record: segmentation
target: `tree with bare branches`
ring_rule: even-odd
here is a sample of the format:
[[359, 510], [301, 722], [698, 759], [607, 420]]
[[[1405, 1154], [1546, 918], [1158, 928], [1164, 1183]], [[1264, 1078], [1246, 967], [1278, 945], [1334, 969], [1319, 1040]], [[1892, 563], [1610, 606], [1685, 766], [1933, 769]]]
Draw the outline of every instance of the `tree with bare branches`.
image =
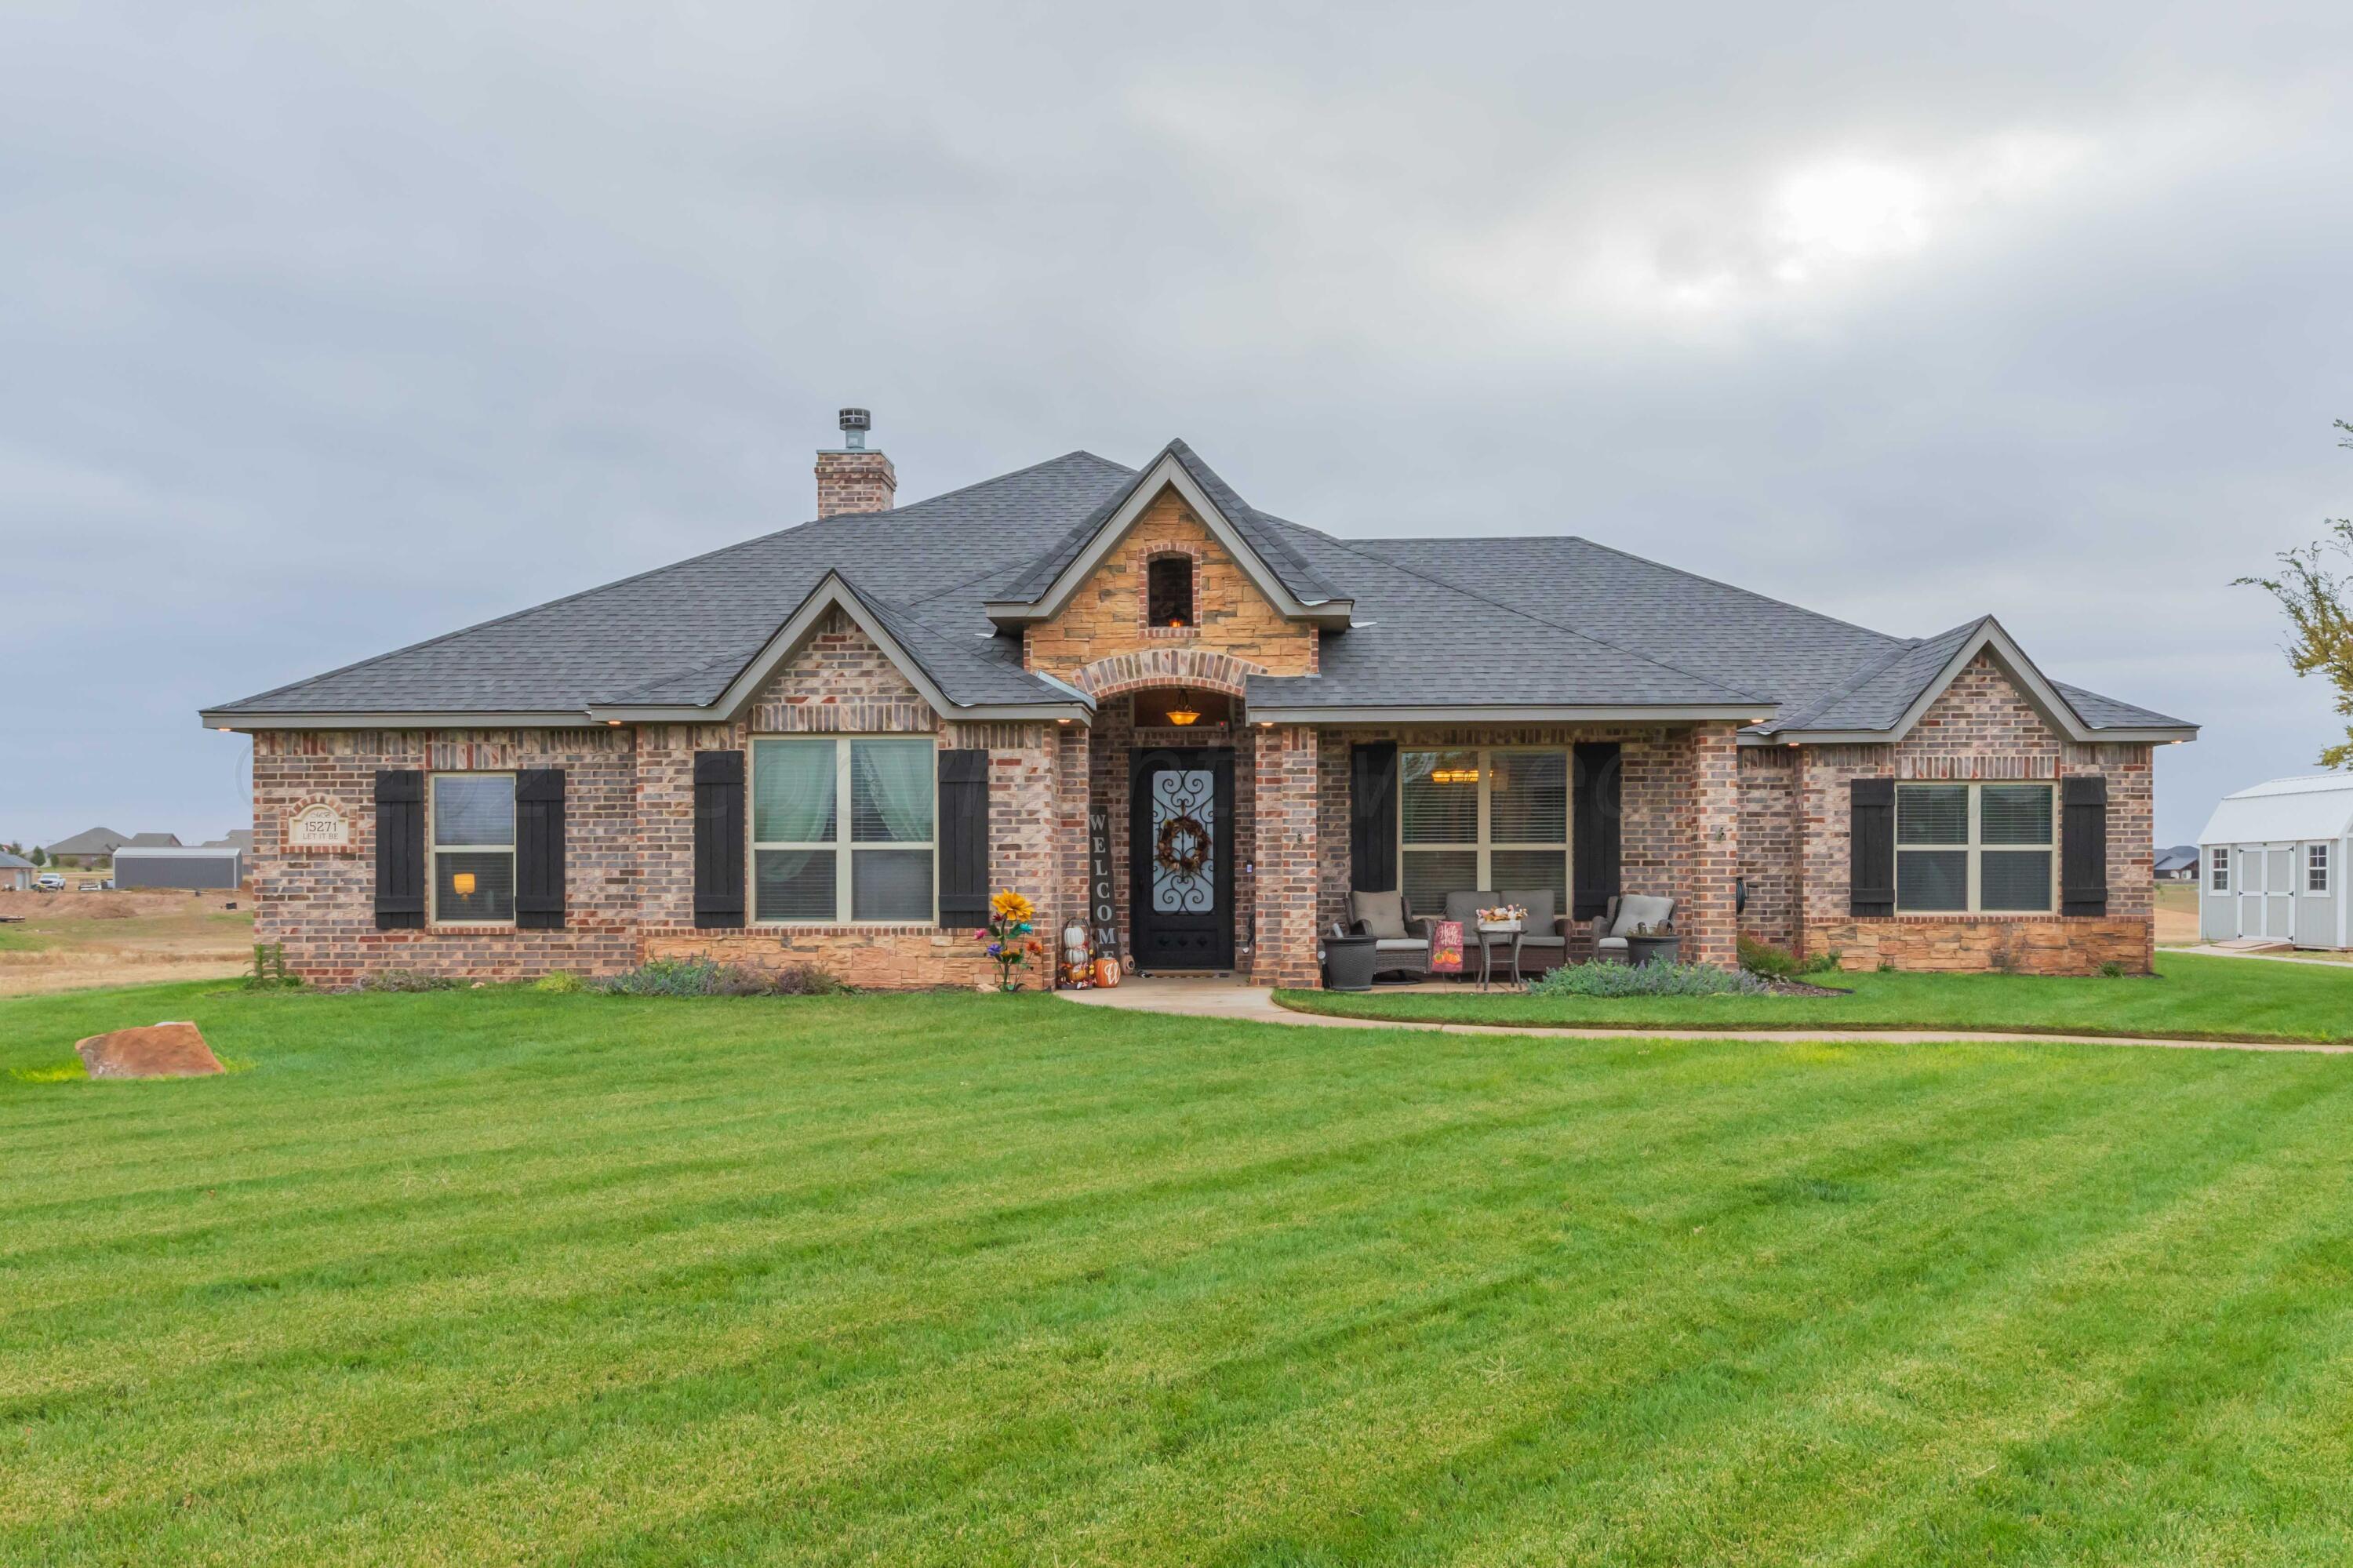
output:
[[[2237, 585], [2260, 587], [2274, 597], [2290, 621], [2294, 635], [2284, 650], [2298, 676], [2323, 674], [2336, 691], [2335, 711], [2347, 725], [2346, 739], [2323, 750], [2318, 760], [2323, 767], [2334, 768], [2353, 765], [2353, 579], [2330, 568], [2336, 556], [2353, 558], [2353, 518], [2329, 519], [2327, 534], [2315, 543], [2279, 553], [2280, 569], [2275, 575], [2240, 577]], [[2339, 445], [2353, 450], [2353, 422], [2340, 419], [2335, 425], [2344, 435]]]

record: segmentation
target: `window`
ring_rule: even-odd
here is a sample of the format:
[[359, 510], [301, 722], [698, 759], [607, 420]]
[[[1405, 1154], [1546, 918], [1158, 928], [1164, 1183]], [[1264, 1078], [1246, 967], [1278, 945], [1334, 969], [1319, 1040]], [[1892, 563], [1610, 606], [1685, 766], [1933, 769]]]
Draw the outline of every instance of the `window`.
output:
[[2326, 895], [2329, 893], [2330, 845], [2325, 842], [2307, 844], [2306, 856], [2306, 893], [2314, 895]]
[[1196, 625], [1194, 561], [1187, 556], [1164, 556], [1147, 562], [1147, 625], [1156, 628], [1180, 629]]
[[2220, 895], [2229, 894], [2231, 887], [2230, 866], [2230, 852], [2227, 848], [2216, 847], [2208, 851], [2209, 885], [2211, 893]]
[[754, 740], [751, 787], [754, 919], [765, 923], [934, 923], [935, 905], [934, 837], [935, 748], [931, 738], [825, 737]]
[[437, 924], [509, 924], [514, 920], [514, 777], [507, 774], [438, 774], [432, 776], [431, 808], [433, 922]]
[[1400, 752], [1402, 886], [1412, 907], [1426, 914], [1439, 911], [1450, 892], [1554, 890], [1556, 910], [1567, 909], [1569, 762], [1567, 750], [1465, 749]]
[[1897, 912], [2047, 913], [2053, 907], [2054, 821], [2052, 788], [2044, 784], [1905, 784], [1897, 788]]

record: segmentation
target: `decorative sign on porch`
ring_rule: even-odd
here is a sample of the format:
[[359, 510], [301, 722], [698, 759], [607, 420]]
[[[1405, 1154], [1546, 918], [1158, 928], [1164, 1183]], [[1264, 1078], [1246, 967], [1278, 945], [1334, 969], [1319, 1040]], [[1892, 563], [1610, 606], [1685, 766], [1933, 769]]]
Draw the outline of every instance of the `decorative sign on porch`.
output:
[[1092, 951], [1098, 959], [1117, 959], [1120, 952], [1115, 910], [1115, 896], [1108, 810], [1091, 803], [1088, 814], [1089, 863], [1088, 884], [1089, 919], [1092, 928]]
[[351, 817], [332, 801], [318, 800], [300, 805], [286, 820], [285, 844], [289, 851], [348, 851], [352, 846], [353, 835]]

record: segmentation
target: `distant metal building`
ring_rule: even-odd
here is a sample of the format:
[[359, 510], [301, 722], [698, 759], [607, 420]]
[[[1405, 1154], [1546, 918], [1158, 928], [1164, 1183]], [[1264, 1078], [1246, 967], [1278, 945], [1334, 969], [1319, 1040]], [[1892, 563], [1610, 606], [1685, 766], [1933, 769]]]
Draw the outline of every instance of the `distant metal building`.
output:
[[29, 861], [7, 852], [0, 852], [0, 890], [29, 891], [38, 872]]
[[234, 890], [243, 883], [244, 853], [234, 847], [134, 847], [126, 843], [115, 850], [112, 863], [116, 888], [179, 888], [195, 890]]
[[2237, 792], [2221, 800], [2199, 840], [2202, 860], [2200, 902], [2201, 937], [2208, 942], [2251, 938], [2309, 948], [2352, 948], [2343, 885], [2348, 853], [2353, 852], [2353, 772], [2280, 779]]

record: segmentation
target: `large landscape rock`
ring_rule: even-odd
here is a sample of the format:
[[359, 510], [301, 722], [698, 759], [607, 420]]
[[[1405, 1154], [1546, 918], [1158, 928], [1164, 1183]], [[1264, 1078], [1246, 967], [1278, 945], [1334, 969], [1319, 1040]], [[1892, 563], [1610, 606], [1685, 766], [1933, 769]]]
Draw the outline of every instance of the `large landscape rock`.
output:
[[76, 1049], [91, 1078], [158, 1077], [216, 1075], [224, 1071], [195, 1023], [184, 1022], [166, 1022], [87, 1037], [77, 1043]]

